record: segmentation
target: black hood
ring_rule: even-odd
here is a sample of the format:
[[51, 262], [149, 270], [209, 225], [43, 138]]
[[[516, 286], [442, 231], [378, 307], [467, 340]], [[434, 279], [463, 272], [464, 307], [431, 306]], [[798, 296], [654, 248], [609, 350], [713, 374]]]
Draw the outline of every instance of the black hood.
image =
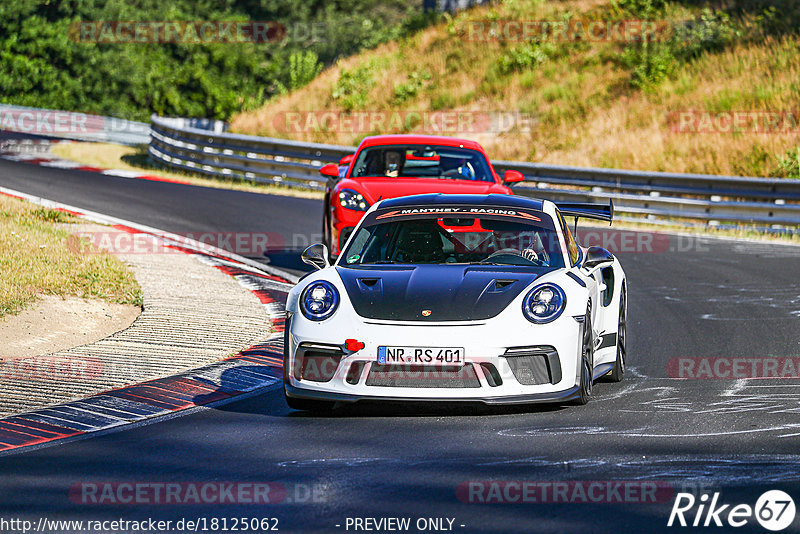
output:
[[[527, 287], [539, 276], [553, 269], [536, 269], [507, 266], [441, 265], [389, 266], [340, 267], [336, 268], [345, 286], [348, 296], [358, 315], [371, 319], [405, 321], [428, 321], [432, 322], [484, 320], [498, 315]], [[430, 312], [427, 316], [423, 315], [423, 309]]]

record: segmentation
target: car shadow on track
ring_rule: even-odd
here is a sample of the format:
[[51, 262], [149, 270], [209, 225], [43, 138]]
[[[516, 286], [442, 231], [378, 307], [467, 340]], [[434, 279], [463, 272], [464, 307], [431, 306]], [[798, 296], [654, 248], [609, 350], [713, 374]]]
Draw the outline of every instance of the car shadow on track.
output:
[[503, 406], [491, 406], [473, 402], [375, 402], [363, 401], [353, 404], [340, 404], [330, 411], [315, 412], [291, 410], [287, 405], [281, 388], [276, 388], [273, 382], [263, 394], [249, 395], [239, 401], [236, 397], [226, 402], [223, 398], [240, 391], [247, 386], [249, 381], [279, 378], [279, 369], [271, 366], [248, 365], [226, 370], [221, 374], [218, 389], [210, 394], [197, 395], [192, 401], [197, 405], [213, 404], [209, 408], [220, 411], [256, 415], [283, 416], [290, 419], [337, 418], [412, 417], [459, 417], [547, 413], [552, 413], [569, 408], [569, 405], [549, 404], [535, 404]]
[[[213, 382], [217, 389], [213, 392], [196, 396], [192, 400], [195, 405], [209, 405], [213, 409], [225, 412], [285, 417], [292, 419], [327, 418], [422, 417], [459, 417], [530, 414], [550, 414], [568, 410], [583, 409], [571, 403], [539, 403], [504, 405], [488, 405], [473, 401], [360, 401], [356, 403], [337, 403], [331, 411], [300, 411], [289, 408], [285, 400], [282, 388], [276, 382], [282, 381], [282, 371], [279, 364], [241, 365], [221, 371], [218, 381]], [[246, 398], [236, 399], [243, 392], [248, 392]], [[607, 390], [601, 399], [614, 392]], [[266, 356], [273, 356], [272, 352], [267, 352]]]
[[310, 272], [314, 268], [302, 262], [301, 254], [305, 248], [285, 248], [287, 249], [269, 250], [265, 251], [262, 258], [253, 258], [259, 261], [265, 261], [270, 265], [274, 267], [285, 269], [295, 274]]
[[491, 406], [473, 402], [429, 402], [361, 401], [354, 404], [340, 404], [330, 411], [315, 412], [303, 411], [291, 411], [286, 415], [291, 418], [359, 418], [382, 417], [458, 417], [546, 413], [557, 412], [566, 408], [566, 405], [548, 404], [536, 404], [505, 406]]
[[[282, 378], [282, 369], [276, 365], [239, 365], [220, 372], [218, 380], [214, 380], [201, 376], [193, 376], [192, 379], [217, 388], [213, 391], [192, 397], [192, 403], [197, 406], [215, 405], [211, 408], [221, 409], [238, 404], [238, 397], [243, 394], [248, 394], [254, 391], [273, 389]], [[269, 395], [269, 391], [265, 391], [264, 396]], [[242, 410], [228, 410], [232, 411], [244, 411]], [[244, 410], [245, 413], [251, 410]]]

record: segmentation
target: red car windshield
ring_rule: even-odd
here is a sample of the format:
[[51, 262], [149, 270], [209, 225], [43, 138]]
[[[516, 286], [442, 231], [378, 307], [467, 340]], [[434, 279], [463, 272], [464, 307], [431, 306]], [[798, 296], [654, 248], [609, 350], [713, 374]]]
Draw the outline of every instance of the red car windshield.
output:
[[351, 177], [355, 178], [366, 177], [404, 177], [450, 179], [495, 182], [485, 157], [478, 151], [464, 148], [434, 145], [387, 145], [366, 148], [360, 151], [356, 160]]

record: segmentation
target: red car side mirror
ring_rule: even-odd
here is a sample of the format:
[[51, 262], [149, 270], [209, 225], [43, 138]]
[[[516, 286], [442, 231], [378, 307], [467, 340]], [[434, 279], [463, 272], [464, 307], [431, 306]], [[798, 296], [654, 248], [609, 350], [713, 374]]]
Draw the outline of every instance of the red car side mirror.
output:
[[504, 183], [515, 183], [525, 181], [525, 177], [521, 172], [514, 170], [506, 170], [504, 174]]
[[319, 172], [324, 176], [335, 178], [339, 178], [339, 168], [337, 164], [329, 163], [331, 164], [327, 164], [320, 168]]
[[354, 156], [352, 153], [341, 158], [339, 162], [339, 166], [349, 166], [349, 165], [352, 161]]

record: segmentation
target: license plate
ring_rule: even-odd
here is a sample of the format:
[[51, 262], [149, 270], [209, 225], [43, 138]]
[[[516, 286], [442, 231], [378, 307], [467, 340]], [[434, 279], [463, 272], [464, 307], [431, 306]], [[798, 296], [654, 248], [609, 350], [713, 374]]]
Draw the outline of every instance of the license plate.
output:
[[444, 348], [422, 347], [398, 346], [378, 346], [377, 364], [407, 364], [438, 365], [442, 366], [451, 365], [460, 365], [464, 363], [464, 348]]

